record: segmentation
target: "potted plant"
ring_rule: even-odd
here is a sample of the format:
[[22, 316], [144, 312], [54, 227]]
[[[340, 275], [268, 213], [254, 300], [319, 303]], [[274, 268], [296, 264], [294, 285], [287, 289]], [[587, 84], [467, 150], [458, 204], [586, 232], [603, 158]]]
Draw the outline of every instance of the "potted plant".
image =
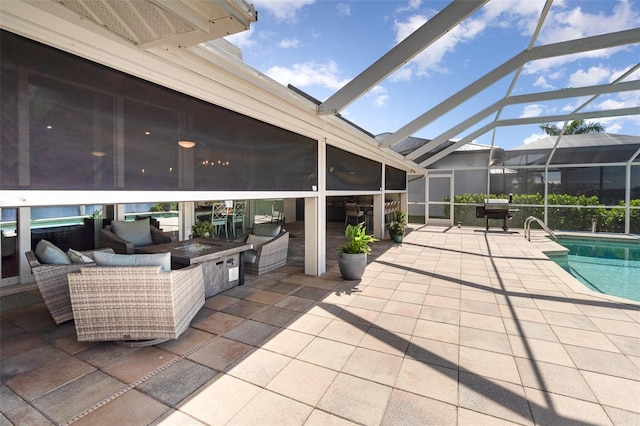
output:
[[215, 226], [211, 222], [207, 221], [197, 221], [192, 227], [192, 237], [197, 238], [195, 237], [199, 237], [212, 238], [215, 234]]
[[406, 213], [396, 209], [394, 218], [390, 221], [388, 227], [391, 238], [396, 242], [402, 242], [407, 228]]
[[361, 278], [366, 267], [367, 261], [367, 254], [371, 254], [371, 249], [370, 244], [378, 240], [371, 235], [367, 235], [364, 222], [355, 226], [350, 224], [346, 227], [345, 231], [346, 243], [337, 249], [338, 259], [338, 263], [341, 274], [346, 280], [357, 280]]

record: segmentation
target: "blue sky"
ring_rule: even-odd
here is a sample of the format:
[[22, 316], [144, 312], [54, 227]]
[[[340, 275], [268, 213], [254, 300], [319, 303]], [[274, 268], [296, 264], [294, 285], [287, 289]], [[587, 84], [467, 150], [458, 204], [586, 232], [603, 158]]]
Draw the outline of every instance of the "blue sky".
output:
[[[320, 100], [325, 100], [445, 7], [450, 1], [400, 0], [396, 1], [374, 0], [336, 1], [326, 0], [252, 0], [260, 18], [249, 30], [226, 38], [241, 49], [246, 63], [284, 85], [291, 84]], [[342, 111], [342, 115], [372, 133], [393, 132], [523, 50], [529, 45], [544, 3], [538, 0], [493, 0], [457, 27]], [[512, 95], [607, 83], [613, 80], [640, 61], [640, 44], [632, 46], [531, 62], [525, 66], [513, 90]], [[535, 45], [546, 44], [609, 32], [640, 27], [640, 0], [572, 1], [555, 0]], [[514, 77], [513, 73], [412, 136], [432, 139], [463, 119], [505, 96]], [[517, 105], [505, 110], [501, 118], [512, 118], [567, 113], [578, 107], [585, 99], [574, 98], [560, 101]], [[507, 149], [532, 141], [543, 135], [538, 125], [500, 127], [496, 134], [496, 145]], [[585, 110], [640, 106], [640, 91], [599, 98]], [[609, 133], [640, 135], [640, 116], [598, 119]], [[490, 131], [475, 140], [489, 145], [493, 135]], [[639, 80], [640, 71], [624, 80]], [[455, 138], [464, 137], [474, 127]]]

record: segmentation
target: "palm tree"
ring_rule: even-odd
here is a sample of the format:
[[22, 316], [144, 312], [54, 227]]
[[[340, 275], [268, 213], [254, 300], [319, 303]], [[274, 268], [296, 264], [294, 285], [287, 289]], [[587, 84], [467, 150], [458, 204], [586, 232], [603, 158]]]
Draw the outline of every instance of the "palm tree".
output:
[[[586, 123], [585, 120], [573, 120], [567, 127], [564, 134], [580, 134], [599, 133], [604, 131], [604, 126], [598, 122]], [[554, 136], [558, 136], [562, 133], [562, 128], [555, 125], [551, 125], [547, 123], [544, 123], [539, 126], [547, 135]]]

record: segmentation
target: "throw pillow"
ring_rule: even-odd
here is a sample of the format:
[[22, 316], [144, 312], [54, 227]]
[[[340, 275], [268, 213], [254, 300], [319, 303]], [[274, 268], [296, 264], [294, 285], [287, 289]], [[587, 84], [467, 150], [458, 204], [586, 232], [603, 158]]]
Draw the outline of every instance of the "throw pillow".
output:
[[165, 253], [151, 254], [136, 254], [128, 255], [97, 251], [94, 255], [95, 261], [98, 266], [161, 266], [162, 270], [169, 272], [171, 269], [171, 257], [169, 252]]
[[112, 221], [111, 226], [113, 232], [121, 238], [133, 244], [134, 247], [139, 247], [151, 245], [153, 244], [150, 228], [150, 222], [148, 218], [142, 220], [128, 221]]
[[266, 236], [258, 236], [253, 234], [249, 234], [246, 239], [246, 243], [251, 244], [253, 245], [253, 249], [257, 251], [262, 245], [272, 240], [273, 238], [274, 237]]
[[40, 240], [37, 245], [35, 251], [36, 256], [41, 263], [46, 264], [71, 264], [69, 257], [65, 253], [65, 252], [50, 242], [46, 240]]
[[93, 259], [90, 257], [85, 255], [78, 251], [71, 249], [69, 249], [67, 253], [68, 258], [71, 260], [71, 263], [76, 264], [85, 264], [94, 263]]

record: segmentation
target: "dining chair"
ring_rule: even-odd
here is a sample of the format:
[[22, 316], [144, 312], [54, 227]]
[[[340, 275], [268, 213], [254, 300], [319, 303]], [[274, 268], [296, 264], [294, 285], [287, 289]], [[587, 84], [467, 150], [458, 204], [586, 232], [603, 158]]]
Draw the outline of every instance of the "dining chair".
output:
[[241, 223], [242, 225], [243, 235], [245, 232], [245, 219], [246, 205], [246, 201], [234, 201], [232, 217], [232, 230], [234, 237], [236, 234], [236, 223]]
[[356, 203], [353, 203], [345, 202], [345, 227], [350, 217], [355, 217], [358, 224], [361, 221], [360, 218], [364, 218], [364, 213]]
[[225, 235], [228, 240], [228, 210], [224, 202], [215, 202], [212, 207], [212, 211], [211, 222], [216, 228], [216, 235], [219, 235], [220, 231], [220, 226], [224, 226]]

